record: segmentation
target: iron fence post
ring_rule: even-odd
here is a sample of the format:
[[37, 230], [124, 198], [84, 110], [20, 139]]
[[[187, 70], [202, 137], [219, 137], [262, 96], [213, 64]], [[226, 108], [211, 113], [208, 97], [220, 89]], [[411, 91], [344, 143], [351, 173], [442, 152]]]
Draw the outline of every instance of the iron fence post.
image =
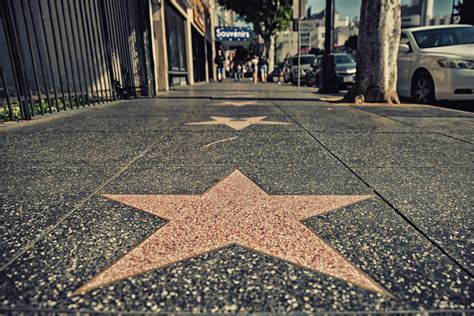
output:
[[[25, 31], [27, 34], [27, 41], [32, 64], [35, 82], [37, 92], [40, 111], [40, 114], [43, 115], [44, 111], [41, 102], [42, 104], [42, 100], [41, 91], [39, 85], [39, 81], [37, 73], [36, 62], [34, 56], [32, 45], [31, 38], [29, 35], [29, 30], [26, 16], [25, 7], [23, 1], [24, 0], [20, 0], [21, 9], [24, 22]], [[33, 109], [33, 115], [34, 113], [34, 107]]]
[[3, 86], [4, 88], [5, 94], [7, 101], [7, 105], [9, 113], [9, 117], [10, 121], [12, 121], [14, 120], [13, 111], [11, 104], [8, 88], [5, 76], [3, 67], [0, 66], [0, 70], [2, 79]]
[[49, 67], [49, 70], [53, 87], [55, 107], [57, 111], [60, 111], [58, 100], [57, 91], [52, 68], [52, 61], [50, 49], [49, 50], [48, 38], [46, 34], [47, 33], [46, 26], [44, 19], [44, 12], [42, 4], [42, 0], [39, 0], [38, 3], [40, 12], [43, 31], [43, 37], [45, 41], [45, 45], [47, 54], [47, 58]]
[[35, 40], [36, 47], [38, 55], [40, 66], [45, 91], [48, 103], [49, 112], [52, 113], [52, 106], [53, 106], [50, 98], [48, 84], [43, 63], [43, 60], [38, 40], [38, 36], [36, 28], [34, 26], [34, 20], [33, 11], [31, 8], [31, 1], [27, 0], [29, 12], [33, 27], [33, 33]]

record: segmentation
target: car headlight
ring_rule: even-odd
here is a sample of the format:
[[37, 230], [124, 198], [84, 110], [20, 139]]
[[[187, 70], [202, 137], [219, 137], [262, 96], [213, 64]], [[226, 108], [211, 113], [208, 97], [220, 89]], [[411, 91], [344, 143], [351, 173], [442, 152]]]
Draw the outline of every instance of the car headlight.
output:
[[438, 62], [438, 64], [443, 68], [462, 69], [474, 69], [474, 61], [470, 60], [447, 59], [440, 59], [436, 61]]

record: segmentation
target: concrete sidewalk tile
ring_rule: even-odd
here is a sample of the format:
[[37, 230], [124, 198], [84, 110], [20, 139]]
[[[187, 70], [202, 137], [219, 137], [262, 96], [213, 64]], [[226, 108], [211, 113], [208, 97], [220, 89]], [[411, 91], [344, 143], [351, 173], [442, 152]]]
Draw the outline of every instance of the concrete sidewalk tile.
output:
[[166, 137], [152, 148], [145, 158], [148, 162], [152, 161], [163, 166], [170, 165], [201, 165], [224, 164], [279, 164], [286, 165], [291, 164], [305, 166], [328, 165], [338, 163], [321, 145], [305, 132], [279, 133], [249, 133], [244, 131], [237, 133], [220, 132], [218, 133], [206, 131], [204, 132], [176, 132]]
[[292, 117], [307, 130], [317, 132], [374, 132], [372, 133], [381, 132], [419, 132], [422, 130], [416, 127], [410, 126], [406, 124], [395, 121], [391, 119], [373, 115], [348, 117], [336, 115], [330, 116], [311, 116], [300, 115]]
[[133, 132], [89, 131], [78, 132], [72, 133], [64, 131], [50, 130], [39, 134], [10, 137], [6, 139], [0, 145], [0, 149], [2, 153], [0, 160], [6, 163], [17, 163], [22, 162], [29, 165], [44, 164], [54, 165], [59, 167], [63, 166], [82, 164], [94, 164], [103, 163], [114, 164], [123, 163], [144, 150], [153, 143], [165, 135], [165, 132], [151, 132], [145, 133], [134, 131]]
[[310, 166], [304, 167], [297, 165], [281, 165], [281, 164], [262, 166], [249, 164], [194, 166], [179, 166], [163, 167], [155, 164], [143, 162], [134, 164], [122, 174], [107, 185], [101, 192], [105, 194], [133, 194], [202, 194], [205, 190], [236, 169], [240, 170], [256, 183], [265, 191], [271, 194], [331, 195], [329, 194], [344, 195], [350, 194], [354, 195], [370, 194], [371, 190], [352, 173], [343, 166]]
[[469, 143], [474, 144], [474, 133], [459, 133], [447, 132], [443, 132], [444, 135], [458, 139]]
[[474, 223], [471, 212], [473, 202], [472, 191], [469, 185], [472, 181], [473, 168], [412, 168], [408, 169], [400, 168], [362, 168], [355, 168], [355, 172], [410, 220], [417, 227], [472, 273], [474, 273], [474, 264], [471, 259], [472, 255], [473, 244], [471, 236]]
[[365, 111], [377, 114], [384, 116], [395, 117], [466, 117], [473, 118], [474, 114], [467, 112], [454, 110], [431, 106], [419, 105], [404, 105], [400, 106], [355, 106]]
[[468, 273], [461, 269], [409, 225], [380, 199], [373, 199], [344, 209], [339, 212], [334, 212], [308, 220], [307, 225], [313, 229], [333, 246], [344, 254], [375, 279], [386, 287], [395, 297], [394, 309], [410, 309], [414, 310], [425, 309], [429, 310], [468, 309], [472, 308], [472, 293], [471, 289], [472, 281]]
[[142, 99], [126, 101], [121, 102], [115, 106], [100, 109], [91, 108], [91, 111], [86, 115], [91, 116], [99, 116], [97, 117], [106, 116], [141, 116], [151, 117], [156, 116], [160, 117], [169, 116], [175, 116], [177, 111], [181, 114], [185, 114], [193, 110], [197, 110], [206, 105], [210, 100], [201, 99], [183, 99], [179, 100], [171, 99], [162, 99], [154, 98], [152, 99]]
[[180, 122], [181, 118], [175, 116], [171, 117], [158, 116], [132, 116], [128, 117], [114, 116], [102, 116], [90, 115], [87, 112], [87, 115], [83, 114], [54, 121], [49, 124], [52, 130], [74, 133], [75, 132], [95, 132], [99, 131], [122, 132], [137, 131], [135, 132], [146, 131], [168, 131], [173, 127]]
[[395, 133], [379, 134], [364, 133], [352, 134], [343, 134], [315, 133], [314, 135], [331, 151], [342, 160], [350, 166], [393, 167], [457, 167], [463, 167], [472, 166], [472, 149], [470, 145], [447, 137], [442, 135], [434, 134]]
[[36, 238], [45, 230], [56, 224], [61, 217], [72, 211], [74, 207], [100, 186], [99, 185], [118, 171], [119, 166], [110, 164], [106, 165], [88, 165], [51, 166], [46, 162], [38, 165], [26, 166], [22, 164], [14, 164], [9, 162], [0, 175], [0, 183], [2, 183], [2, 189], [0, 197], [1, 204], [0, 221], [2, 223], [1, 264], [5, 264], [9, 260], [23, 247]]
[[301, 101], [297, 102], [289, 100], [287, 101], [275, 101], [275, 104], [279, 107], [286, 113], [292, 116], [319, 116], [317, 117], [335, 116], [339, 117], [344, 116], [344, 117], [351, 116], [363, 117], [370, 116], [375, 116], [376, 114], [360, 110], [355, 107], [346, 105], [333, 104], [329, 104], [325, 102], [315, 102]]
[[470, 117], [406, 117], [393, 117], [397, 120], [426, 130], [436, 132], [449, 132], [474, 133], [474, 116]]
[[219, 165], [211, 164], [208, 166], [170, 166], [166, 167], [160, 166], [152, 162], [148, 163], [145, 159], [132, 165], [119, 176], [102, 189], [100, 193], [105, 194], [173, 194], [203, 194], [208, 188], [233, 171], [236, 167], [232, 165]]
[[265, 191], [271, 194], [279, 195], [283, 194], [306, 195], [329, 195], [333, 194], [340, 195], [356, 195], [371, 194], [371, 190], [352, 173], [346, 168], [340, 164], [323, 164], [311, 166], [303, 166], [290, 164], [286, 165], [281, 164], [269, 165], [244, 164], [238, 168], [245, 173]]

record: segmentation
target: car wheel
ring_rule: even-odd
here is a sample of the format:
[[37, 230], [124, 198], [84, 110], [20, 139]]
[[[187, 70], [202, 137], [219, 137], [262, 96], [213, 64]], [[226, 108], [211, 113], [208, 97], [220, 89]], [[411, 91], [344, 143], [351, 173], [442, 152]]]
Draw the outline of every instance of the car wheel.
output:
[[421, 73], [416, 74], [413, 81], [412, 88], [412, 98], [415, 103], [426, 104], [433, 103], [435, 100], [434, 85], [433, 81], [431, 77], [428, 73], [424, 72], [419, 72]]

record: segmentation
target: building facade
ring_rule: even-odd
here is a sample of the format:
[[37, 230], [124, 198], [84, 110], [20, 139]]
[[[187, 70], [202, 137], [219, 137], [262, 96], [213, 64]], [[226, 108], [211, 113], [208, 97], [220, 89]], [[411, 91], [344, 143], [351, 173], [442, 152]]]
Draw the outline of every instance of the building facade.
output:
[[215, 75], [213, 64], [215, 53], [215, 43], [214, 26], [215, 17], [214, 12], [215, 6], [214, 1], [200, 0], [151, 0], [155, 33], [155, 43], [156, 49], [155, 58], [160, 66], [157, 67], [158, 85], [157, 90], [168, 90], [169, 87], [208, 81], [213, 79]]
[[[309, 14], [308, 18], [300, 21], [301, 35], [301, 47], [300, 51], [303, 53], [308, 52], [313, 48], [324, 49], [325, 28], [325, 10], [315, 14]], [[288, 56], [292, 56], [298, 54], [298, 33], [296, 28], [290, 27], [290, 28], [278, 33], [276, 40], [276, 61], [283, 61]], [[335, 14], [335, 43], [343, 45], [349, 34], [352, 35], [352, 24], [349, 17], [341, 17], [337, 11]]]
[[432, 25], [442, 25], [454, 23], [459, 23], [459, 16], [451, 17], [451, 15], [438, 16], [434, 16], [434, 0], [412, 0], [408, 4], [401, 6], [402, 24], [402, 28], [407, 28], [412, 27]]

